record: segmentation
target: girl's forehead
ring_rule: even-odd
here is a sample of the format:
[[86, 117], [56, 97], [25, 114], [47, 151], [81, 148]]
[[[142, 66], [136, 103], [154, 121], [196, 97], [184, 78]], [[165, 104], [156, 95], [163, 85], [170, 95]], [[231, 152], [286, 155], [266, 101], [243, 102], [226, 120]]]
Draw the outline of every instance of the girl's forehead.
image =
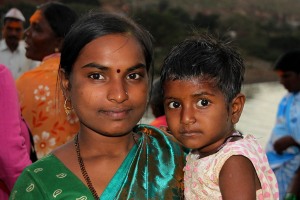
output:
[[164, 82], [164, 84], [170, 84], [175, 81], [179, 81], [182, 84], [193, 84], [197, 85], [202, 84], [209, 85], [213, 87], [216, 87], [217, 85], [217, 83], [215, 79], [210, 77], [204, 76], [188, 76], [190, 77], [174, 78], [167, 78]]

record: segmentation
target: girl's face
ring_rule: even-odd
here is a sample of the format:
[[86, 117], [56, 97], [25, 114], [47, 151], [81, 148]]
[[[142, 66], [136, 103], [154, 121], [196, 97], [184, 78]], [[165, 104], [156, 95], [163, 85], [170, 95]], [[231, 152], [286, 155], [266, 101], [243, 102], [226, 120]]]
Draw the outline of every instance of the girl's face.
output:
[[60, 48], [60, 45], [61, 39], [57, 37], [51, 28], [48, 22], [45, 18], [42, 12], [42, 10], [38, 10], [31, 16], [30, 21], [30, 25], [25, 31], [24, 36], [25, 34], [26, 52], [26, 57], [30, 58], [31, 59], [41, 61], [44, 57], [49, 55], [55, 52], [55, 48]]
[[168, 125], [171, 132], [185, 147], [193, 149], [198, 149], [200, 153], [206, 154], [215, 150], [222, 144], [225, 138], [232, 134], [233, 126], [238, 120], [233, 113], [232, 105], [227, 106], [224, 96], [220, 90], [213, 86], [212, 82], [202, 81], [198, 79], [190, 79], [188, 80], [177, 80], [173, 81], [167, 80], [164, 84], [164, 103], [166, 116]]
[[69, 88], [68, 93], [73, 107], [78, 116], [81, 123], [81, 131], [86, 130], [93, 131], [106, 136], [120, 136], [129, 133], [142, 117], [145, 111], [148, 95], [148, 76], [146, 68], [145, 60], [142, 49], [136, 39], [129, 35], [113, 34], [100, 37], [87, 44], [81, 51], [73, 66], [72, 72], [69, 79], [63, 82], [64, 88]]

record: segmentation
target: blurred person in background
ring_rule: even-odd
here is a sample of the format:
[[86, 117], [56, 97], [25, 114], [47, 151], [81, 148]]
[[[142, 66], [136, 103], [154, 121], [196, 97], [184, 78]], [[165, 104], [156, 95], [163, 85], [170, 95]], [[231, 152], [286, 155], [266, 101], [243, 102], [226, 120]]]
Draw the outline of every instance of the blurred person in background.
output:
[[4, 65], [9, 68], [13, 75], [14, 79], [18, 78], [20, 75], [36, 66], [38, 63], [25, 57], [25, 47], [23, 39], [23, 33], [24, 29], [23, 24], [25, 22], [25, 18], [21, 12], [21, 11], [16, 8], [11, 8], [5, 15], [3, 20], [2, 35], [3, 39], [0, 42], [0, 63]]
[[0, 200], [7, 200], [15, 182], [25, 167], [29, 165], [33, 162], [37, 160], [35, 152], [33, 146], [32, 138], [29, 130], [26, 124], [21, 115], [20, 107], [18, 99], [17, 91], [14, 79], [9, 69], [5, 65], [0, 64], [0, 131]]
[[57, 86], [58, 72], [60, 60], [60, 54], [61, 46], [65, 36], [73, 24], [77, 19], [77, 15], [72, 9], [61, 3], [52, 1], [38, 6], [37, 9], [30, 18], [30, 26], [25, 32], [26, 56], [31, 59], [42, 62], [39, 66], [25, 73], [16, 81], [22, 110], [22, 114], [32, 133], [38, 157], [38, 159], [48, 154], [55, 148], [65, 143], [72, 138], [78, 132], [79, 126], [78, 119], [74, 112], [71, 112], [67, 115], [64, 111], [64, 105], [68, 106], [68, 102], [64, 100], [62, 92]]
[[275, 64], [274, 69], [278, 74], [281, 83], [287, 91], [287, 93], [282, 99], [278, 107], [276, 122], [267, 145], [266, 150], [269, 161], [272, 168], [275, 173], [278, 182], [280, 197], [280, 199], [300, 199], [299, 192], [300, 194], [300, 185], [293, 187], [292, 181], [298, 169], [299, 174], [300, 160], [300, 91], [300, 50], [293, 50], [282, 55]]

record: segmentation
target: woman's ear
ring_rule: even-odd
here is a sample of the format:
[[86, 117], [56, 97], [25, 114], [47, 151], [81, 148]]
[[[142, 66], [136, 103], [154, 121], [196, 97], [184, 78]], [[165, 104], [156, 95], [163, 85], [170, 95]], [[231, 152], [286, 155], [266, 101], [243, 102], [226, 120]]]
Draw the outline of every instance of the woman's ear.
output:
[[232, 123], [235, 124], [238, 122], [240, 117], [242, 113], [246, 98], [244, 94], [240, 93], [233, 99], [231, 106], [232, 104], [231, 110], [232, 110], [231, 114], [232, 114], [231, 120], [232, 118]]
[[56, 52], [61, 52], [61, 50], [64, 39], [63, 37], [57, 37], [54, 42], [55, 49], [56, 47], [58, 51]]
[[60, 86], [62, 90], [63, 94], [66, 100], [67, 98], [68, 100], [69, 95], [70, 85], [69, 78], [66, 74], [64, 69], [59, 69], [59, 70]]

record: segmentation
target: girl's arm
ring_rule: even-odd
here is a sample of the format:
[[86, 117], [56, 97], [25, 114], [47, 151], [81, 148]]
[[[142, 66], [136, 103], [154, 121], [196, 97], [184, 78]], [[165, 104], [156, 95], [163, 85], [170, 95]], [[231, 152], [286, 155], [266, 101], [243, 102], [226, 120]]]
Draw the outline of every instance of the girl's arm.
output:
[[251, 161], [247, 158], [243, 156], [231, 156], [224, 164], [220, 172], [219, 179], [219, 185], [223, 200], [256, 200], [256, 190], [261, 188], [259, 179], [258, 178], [254, 167]]

